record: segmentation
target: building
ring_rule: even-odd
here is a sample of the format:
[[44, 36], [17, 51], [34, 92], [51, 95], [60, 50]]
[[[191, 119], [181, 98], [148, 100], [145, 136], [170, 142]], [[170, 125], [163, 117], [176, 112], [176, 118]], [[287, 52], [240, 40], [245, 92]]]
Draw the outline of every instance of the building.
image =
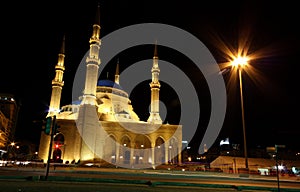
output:
[[19, 110], [19, 105], [16, 101], [14, 95], [5, 93], [1, 93], [0, 96], [0, 149], [5, 150], [7, 150], [7, 147], [10, 143], [14, 141], [15, 130], [16, 128]]
[[65, 106], [60, 106], [61, 95], [64, 84], [63, 77], [65, 68], [64, 64], [65, 52], [65, 41], [63, 41], [60, 53], [58, 55], [58, 62], [55, 68], [55, 76], [52, 82], [52, 93], [47, 117], [52, 117], [54, 122], [59, 128], [52, 141], [50, 136], [42, 132], [40, 141], [39, 152], [39, 157], [45, 162], [47, 162], [50, 144], [51, 144], [51, 160], [66, 163], [70, 162], [93, 163], [109, 163], [120, 167], [137, 168], [145, 168], [150, 167], [154, 168], [158, 165], [165, 163], [181, 163], [182, 137], [182, 125], [162, 124], [162, 120], [159, 113], [159, 96], [160, 86], [159, 77], [160, 71], [158, 61], [157, 45], [154, 46], [153, 66], [148, 75], [153, 77], [150, 84], [151, 94], [151, 104], [149, 117], [147, 121], [141, 121], [138, 116], [134, 111], [127, 93], [121, 86], [119, 71], [119, 65], [117, 62], [115, 77], [114, 81], [108, 80], [98, 80], [98, 71], [101, 61], [99, 57], [99, 53], [101, 44], [100, 33], [100, 7], [98, 7], [95, 24], [93, 26], [93, 31], [89, 42], [90, 46], [89, 54], [86, 60], [86, 73], [85, 84], [82, 96], [72, 103]]
[[0, 110], [0, 148], [1, 152], [0, 157], [1, 157], [3, 152], [6, 152], [5, 149], [7, 145], [8, 139], [8, 135], [10, 132], [8, 125], [9, 125], [9, 120]]
[[[238, 173], [242, 172], [245, 167], [245, 157], [225, 156], [220, 155], [214, 160], [210, 163], [210, 168], [216, 168], [220, 169], [224, 172], [234, 173]], [[255, 173], [263, 175], [272, 175], [271, 171], [273, 171], [273, 173], [276, 173], [276, 158], [250, 158], [248, 159], [249, 165], [249, 173]], [[290, 170], [294, 167], [299, 167], [300, 165], [300, 161], [294, 160], [286, 160], [280, 159], [278, 161], [278, 165], [281, 173], [283, 169], [284, 170]]]

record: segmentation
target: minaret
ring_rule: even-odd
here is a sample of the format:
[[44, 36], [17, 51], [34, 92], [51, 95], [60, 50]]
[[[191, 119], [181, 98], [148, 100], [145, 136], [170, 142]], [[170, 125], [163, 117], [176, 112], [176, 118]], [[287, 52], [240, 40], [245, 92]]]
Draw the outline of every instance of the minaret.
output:
[[98, 9], [97, 11], [95, 24], [93, 26], [93, 31], [92, 36], [89, 41], [90, 45], [89, 55], [87, 56], [86, 63], [86, 75], [84, 91], [83, 96], [83, 100], [81, 104], [86, 104], [95, 105], [96, 103], [96, 90], [98, 78], [98, 72], [99, 66], [101, 62], [99, 56], [99, 52], [101, 43], [100, 36], [100, 28], [101, 30], [100, 23], [100, 5], [98, 5]]
[[115, 78], [115, 83], [119, 84], [120, 77], [119, 72], [119, 59], [118, 59], [116, 67]]
[[162, 122], [161, 118], [159, 114], [159, 93], [160, 89], [159, 76], [160, 70], [158, 64], [157, 45], [156, 43], [155, 46], [153, 60], [153, 65], [151, 70], [152, 74], [152, 82], [150, 83], [151, 93], [151, 108], [150, 115], [148, 119], [149, 124], [150, 123], [154, 123], [161, 124]]
[[53, 116], [58, 114], [60, 110], [60, 102], [61, 98], [62, 88], [64, 84], [63, 79], [63, 74], [65, 69], [64, 65], [65, 53], [65, 37], [64, 35], [60, 52], [58, 55], [58, 61], [56, 66], [55, 67], [55, 77], [52, 81], [52, 91], [49, 109], [47, 117], [49, 116]]
[[98, 72], [99, 66], [101, 62], [99, 56], [99, 52], [101, 43], [100, 36], [100, 5], [98, 4], [95, 23], [93, 26], [93, 30], [92, 35], [89, 41], [90, 45], [90, 49], [88, 55], [86, 59], [86, 74], [85, 85], [81, 104], [79, 108], [78, 116], [76, 124], [81, 137], [81, 143], [78, 143], [79, 156], [75, 157], [82, 161], [91, 160], [97, 158], [102, 157], [102, 148], [104, 139], [100, 137], [103, 137], [104, 135], [100, 126], [99, 128], [98, 104], [96, 100], [96, 93], [98, 77]]

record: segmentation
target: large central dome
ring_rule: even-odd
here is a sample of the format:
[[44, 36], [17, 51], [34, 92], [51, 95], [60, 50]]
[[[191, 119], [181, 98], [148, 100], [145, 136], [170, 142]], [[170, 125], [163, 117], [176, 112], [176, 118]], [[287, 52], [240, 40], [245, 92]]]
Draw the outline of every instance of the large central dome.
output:
[[113, 81], [109, 80], [99, 80], [97, 83], [97, 93], [113, 93], [113, 94], [128, 98], [128, 95], [119, 84]]
[[97, 82], [97, 86], [109, 87], [118, 89], [123, 90], [121, 86], [117, 83], [113, 81], [109, 80], [100, 80]]

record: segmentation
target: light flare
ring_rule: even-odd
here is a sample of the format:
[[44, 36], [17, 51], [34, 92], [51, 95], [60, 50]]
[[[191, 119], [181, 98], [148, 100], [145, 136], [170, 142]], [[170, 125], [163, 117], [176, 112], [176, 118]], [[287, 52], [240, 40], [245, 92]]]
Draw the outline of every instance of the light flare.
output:
[[249, 61], [248, 57], [245, 57], [239, 56], [237, 57], [231, 62], [233, 67], [242, 67], [242, 68], [247, 66], [248, 64], [248, 59]]
[[238, 70], [242, 69], [243, 76], [250, 80], [258, 89], [258, 90], [263, 91], [263, 87], [269, 82], [265, 75], [259, 70], [259, 65], [265, 63], [259, 63], [260, 59], [272, 56], [273, 51], [272, 47], [264, 47], [259, 49], [253, 44], [251, 34], [251, 30], [243, 30], [241, 34], [239, 35], [237, 40], [233, 43], [227, 43], [226, 41], [222, 36], [215, 33], [211, 33], [211, 43], [215, 46], [216, 50], [219, 54], [217, 54], [221, 56], [218, 60], [219, 65], [220, 69], [220, 74], [224, 75], [228, 73], [230, 75], [226, 75], [227, 83], [228, 93], [234, 93], [238, 79]]

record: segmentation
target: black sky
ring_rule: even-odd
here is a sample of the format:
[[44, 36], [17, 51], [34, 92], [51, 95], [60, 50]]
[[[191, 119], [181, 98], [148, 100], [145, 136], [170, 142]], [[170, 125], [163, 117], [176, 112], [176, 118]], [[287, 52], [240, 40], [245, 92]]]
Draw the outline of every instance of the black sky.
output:
[[[252, 39], [250, 50], [262, 53], [261, 57], [251, 63], [263, 78], [254, 80], [244, 75], [244, 88], [245, 118], [249, 145], [270, 145], [284, 143], [291, 147], [300, 149], [298, 140], [300, 135], [299, 127], [297, 123], [299, 99], [296, 67], [299, 63], [296, 57], [299, 55], [298, 18], [297, 6], [291, 1], [237, 1], [192, 1], [108, 1], [100, 1], [101, 11], [101, 36], [104, 36], [122, 27], [140, 23], [162, 23], [177, 26], [189, 32], [201, 40], [213, 54], [217, 62], [224, 62], [224, 55], [218, 50], [218, 46], [215, 41], [217, 36], [229, 45], [236, 46], [237, 40], [245, 31], [249, 32]], [[54, 68], [56, 64], [63, 36], [66, 35], [66, 54], [64, 79], [65, 83], [62, 98], [62, 105], [69, 104], [72, 99], [72, 83], [77, 67], [88, 48], [96, 11], [97, 1], [68, 2], [60, 1], [42, 1], [38, 3], [22, 2], [9, 2], [1, 7], [7, 11], [1, 11], [1, 37], [2, 58], [0, 82], [0, 92], [9, 92], [15, 94], [21, 104], [16, 139], [26, 139], [39, 142], [40, 131], [32, 121], [44, 119], [50, 101], [51, 89], [51, 82], [54, 76]], [[227, 113], [219, 139], [229, 137], [239, 143], [242, 136], [238, 84], [234, 89], [232, 85], [227, 87], [228, 94]], [[121, 71], [131, 64], [143, 59], [151, 59], [153, 55], [153, 47], [142, 46], [137, 49], [129, 50], [121, 55], [121, 61], [126, 64], [121, 66]], [[200, 101], [205, 110], [210, 107], [205, 92], [205, 83], [197, 83], [202, 77], [191, 63], [180, 67], [191, 79], [199, 94], [205, 95]], [[159, 51], [159, 57], [179, 66], [190, 61], [182, 56], [170, 58], [168, 53], [175, 53], [171, 50], [161, 47]], [[138, 92], [134, 91], [131, 97], [133, 105], [137, 104], [142, 107], [135, 107], [139, 116], [146, 118], [149, 105], [138, 100]], [[147, 82], [138, 86], [143, 90], [142, 95], [149, 95], [150, 91]], [[200, 118], [199, 131], [205, 128], [209, 115]], [[176, 108], [170, 112], [170, 121], [176, 122], [179, 113], [173, 112]], [[109, 74], [113, 76], [115, 61], [112, 61], [113, 65]], [[171, 93], [172, 89], [166, 88], [165, 93]], [[224, 81], [228, 83], [228, 76], [224, 75]], [[194, 139], [194, 143], [198, 144], [200, 140]], [[167, 99], [162, 90], [162, 98]]]

